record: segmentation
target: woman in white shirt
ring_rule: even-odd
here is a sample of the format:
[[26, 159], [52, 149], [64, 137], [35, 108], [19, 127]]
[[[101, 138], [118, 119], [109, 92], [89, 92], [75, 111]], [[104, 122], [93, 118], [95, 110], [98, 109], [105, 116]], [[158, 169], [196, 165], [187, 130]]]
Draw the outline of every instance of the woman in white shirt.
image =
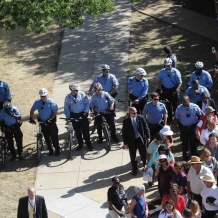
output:
[[215, 185], [216, 181], [213, 176], [207, 175], [205, 175], [200, 177], [204, 182], [204, 187], [200, 194], [201, 194], [202, 198], [202, 203], [204, 207], [205, 211], [205, 217], [210, 218], [210, 217], [212, 218], [216, 215], [218, 208], [218, 187]]
[[158, 218], [169, 218], [167, 217], [172, 216], [176, 218], [182, 218], [182, 216], [179, 211], [176, 210], [172, 202], [172, 200], [167, 200], [169, 201], [166, 201], [164, 208], [165, 209], [162, 209], [160, 213]]
[[214, 120], [212, 119], [208, 119], [205, 124], [204, 128], [201, 133], [200, 138], [201, 145], [202, 143], [205, 147], [206, 146], [208, 142], [209, 136], [212, 133], [214, 133], [218, 134], [218, 129], [216, 128], [216, 124]]

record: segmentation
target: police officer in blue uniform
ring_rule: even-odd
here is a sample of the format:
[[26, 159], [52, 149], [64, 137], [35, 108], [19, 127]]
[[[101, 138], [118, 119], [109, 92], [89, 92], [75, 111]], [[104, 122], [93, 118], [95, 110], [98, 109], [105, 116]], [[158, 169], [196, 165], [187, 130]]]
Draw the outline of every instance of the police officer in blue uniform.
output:
[[79, 145], [76, 149], [78, 151], [82, 149], [83, 147], [83, 140], [82, 135], [83, 135], [85, 142], [87, 146], [90, 151], [94, 151], [94, 149], [91, 144], [89, 130], [89, 123], [87, 118], [90, 107], [90, 103], [87, 97], [84, 92], [80, 91], [79, 92], [80, 88], [77, 84], [71, 84], [70, 83], [69, 88], [72, 92], [66, 96], [64, 106], [64, 113], [67, 118], [78, 118], [79, 122], [73, 121], [72, 122], [73, 127], [74, 127]]
[[109, 73], [110, 67], [109, 65], [103, 65], [102, 68], [102, 74], [99, 75], [93, 82], [88, 92], [89, 95], [94, 87], [94, 84], [98, 82], [102, 85], [103, 89], [103, 91], [107, 92], [114, 98], [116, 97], [118, 93], [117, 91], [119, 87], [119, 83], [115, 76], [113, 74]]
[[189, 158], [188, 151], [188, 144], [190, 145], [190, 149], [192, 157], [193, 156], [199, 156], [197, 155], [196, 146], [196, 136], [195, 131], [196, 125], [199, 119], [203, 114], [202, 110], [199, 107], [199, 106], [193, 103], [190, 103], [189, 97], [188, 96], [184, 96], [182, 100], [182, 104], [179, 105], [176, 110], [174, 118], [175, 132], [178, 132], [178, 126], [179, 124], [180, 132], [180, 138], [182, 142], [183, 158], [186, 162]]
[[108, 111], [112, 113], [97, 116], [95, 117], [95, 121], [97, 126], [97, 130], [98, 136], [99, 137], [98, 142], [99, 144], [102, 143], [102, 116], [106, 117], [104, 118], [106, 119], [111, 131], [111, 137], [115, 142], [119, 142], [119, 140], [116, 134], [114, 119], [114, 113], [113, 115], [114, 109], [114, 105], [115, 99], [105, 91], [102, 91], [103, 89], [102, 85], [99, 83], [95, 83], [94, 85], [95, 93], [92, 95], [90, 103], [90, 110], [91, 112], [96, 114], [100, 113], [104, 111]]
[[182, 84], [181, 76], [180, 72], [176, 69], [172, 67], [172, 61], [170, 58], [166, 58], [164, 62], [165, 69], [164, 67], [160, 72], [158, 76], [158, 89], [161, 89], [164, 97], [166, 99], [170, 102], [166, 103], [166, 107], [168, 111], [168, 122], [171, 122], [172, 118], [172, 109], [175, 114], [175, 111], [179, 103], [179, 90]]
[[185, 95], [188, 96], [189, 96], [191, 104], [192, 103], [198, 104], [196, 103], [199, 101], [201, 101], [201, 95], [202, 93], [206, 93], [207, 96], [210, 97], [210, 94], [207, 88], [203, 86], [199, 85], [199, 81], [197, 80], [193, 80], [192, 85], [192, 87], [190, 87], [186, 90]]
[[173, 51], [171, 50], [170, 46], [165, 46], [164, 49], [164, 53], [166, 57], [166, 58], [170, 58], [172, 61], [172, 67], [175, 68], [176, 68], [177, 62], [177, 58], [175, 54], [171, 52]]
[[11, 99], [11, 94], [8, 84], [6, 82], [0, 81], [0, 111], [3, 107], [3, 103], [6, 101], [10, 101]]
[[207, 71], [203, 70], [204, 64], [201, 62], [196, 62], [195, 65], [195, 71], [191, 74], [189, 82], [189, 87], [191, 87], [194, 80], [198, 80], [200, 85], [201, 85], [207, 88], [210, 93], [210, 90], [213, 84], [213, 81], [211, 76]]
[[24, 159], [23, 150], [22, 139], [23, 141], [23, 134], [20, 128], [22, 115], [17, 107], [12, 106], [12, 104], [11, 103], [6, 101], [3, 105], [3, 109], [0, 112], [0, 122], [1, 122], [3, 126], [2, 127], [5, 132], [5, 135], [8, 143], [9, 149], [12, 155], [11, 159], [9, 160], [13, 161], [16, 160], [16, 152], [14, 147], [14, 143], [13, 136], [15, 139], [18, 151], [19, 159], [19, 160], [23, 160]]
[[148, 95], [147, 97], [149, 87], [148, 80], [145, 78], [143, 77], [147, 74], [146, 71], [142, 68], [137, 68], [136, 71], [136, 75], [132, 77], [129, 77], [128, 82], [128, 92], [130, 100], [135, 102], [131, 105], [137, 109], [138, 114], [142, 114], [142, 111], [147, 101]]
[[142, 113], [145, 117], [148, 124], [149, 130], [150, 128], [151, 141], [153, 140], [155, 135], [161, 130], [164, 125], [166, 125], [167, 121], [167, 110], [164, 104], [160, 102], [159, 101], [160, 97], [158, 93], [157, 92], [153, 92], [152, 94], [151, 92], [151, 102], [148, 102], [145, 106]]
[[37, 99], [34, 103], [30, 111], [30, 117], [29, 122], [32, 123], [36, 123], [33, 119], [34, 111], [38, 109], [39, 116], [39, 120], [45, 122], [39, 125], [41, 125], [43, 134], [49, 151], [49, 156], [53, 156], [53, 150], [52, 145], [54, 146], [55, 150], [55, 156], [59, 156], [60, 154], [60, 149], [58, 135], [58, 129], [56, 123], [56, 116], [58, 111], [58, 107], [55, 101], [47, 97], [48, 92], [47, 89], [43, 88], [39, 90], [40, 99]]

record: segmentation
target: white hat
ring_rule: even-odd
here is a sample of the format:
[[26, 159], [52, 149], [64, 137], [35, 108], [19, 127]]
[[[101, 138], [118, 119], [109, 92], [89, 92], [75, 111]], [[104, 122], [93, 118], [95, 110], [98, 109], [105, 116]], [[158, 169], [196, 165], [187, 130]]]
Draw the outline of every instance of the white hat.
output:
[[205, 176], [201, 176], [200, 179], [202, 179], [204, 181], [214, 183], [217, 181], [214, 179], [215, 178], [209, 175], [203, 175]]
[[170, 126], [166, 125], [160, 130], [160, 133], [164, 135], [169, 136], [173, 135], [174, 133], [171, 131]]
[[154, 161], [157, 162], [159, 162], [160, 159], [167, 159], [167, 163], [168, 162], [172, 160], [171, 158], [166, 158], [168, 157], [164, 154], [162, 154], [158, 157], [160, 158]]

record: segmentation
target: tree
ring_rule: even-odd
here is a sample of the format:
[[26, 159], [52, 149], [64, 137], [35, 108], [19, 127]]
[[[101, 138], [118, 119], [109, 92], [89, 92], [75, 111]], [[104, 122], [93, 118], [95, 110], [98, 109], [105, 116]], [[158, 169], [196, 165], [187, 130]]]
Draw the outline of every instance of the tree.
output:
[[27, 31], [34, 31], [38, 33], [46, 32], [51, 24], [55, 23], [60, 26], [73, 29], [82, 24], [84, 15], [88, 14], [94, 17], [100, 17], [102, 13], [112, 11], [114, 8], [114, 4], [112, 0], [0, 0], [0, 28], [7, 30], [11, 30], [15, 29], [17, 25], [24, 27]]

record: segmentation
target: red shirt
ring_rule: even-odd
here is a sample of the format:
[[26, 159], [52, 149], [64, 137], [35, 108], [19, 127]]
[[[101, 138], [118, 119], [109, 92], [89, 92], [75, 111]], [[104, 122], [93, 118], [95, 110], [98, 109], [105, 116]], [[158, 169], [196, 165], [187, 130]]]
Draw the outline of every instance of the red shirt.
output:
[[[178, 210], [182, 215], [182, 213], [186, 206], [185, 199], [180, 195], [178, 195], [178, 200], [175, 204], [175, 209]], [[164, 208], [164, 206], [166, 201], [170, 199], [170, 195], [168, 194], [166, 195], [165, 195], [162, 201], [162, 204]]]

